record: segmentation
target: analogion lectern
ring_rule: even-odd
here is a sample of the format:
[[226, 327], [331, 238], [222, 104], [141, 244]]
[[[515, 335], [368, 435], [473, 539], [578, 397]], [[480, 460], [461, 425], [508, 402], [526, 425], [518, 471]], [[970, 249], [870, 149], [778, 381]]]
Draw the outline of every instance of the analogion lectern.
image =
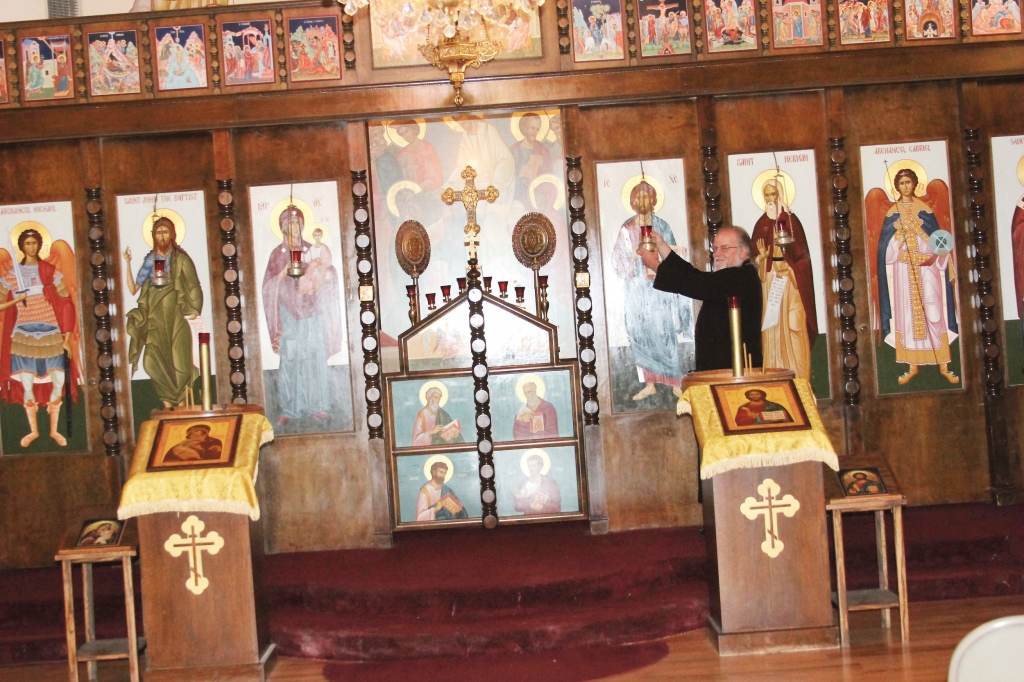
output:
[[728, 369], [687, 374], [678, 412], [691, 415], [702, 452], [701, 471], [705, 534], [710, 565], [710, 600], [709, 633], [721, 655], [838, 647], [838, 635], [830, 600], [830, 576], [822, 462], [837, 470], [838, 461], [817, 414], [809, 382], [795, 378], [790, 370], [747, 370], [746, 375], [736, 376]]
[[119, 519], [138, 517], [138, 530], [144, 624], [147, 637], [147, 682], [162, 680], [188, 682], [227, 680], [234, 682], [264, 682], [274, 660], [266, 602], [263, 596], [263, 539], [258, 500], [254, 484], [260, 446], [273, 439], [273, 429], [258, 406], [231, 406], [208, 410], [183, 408], [154, 412], [152, 419], [143, 423], [118, 512]]

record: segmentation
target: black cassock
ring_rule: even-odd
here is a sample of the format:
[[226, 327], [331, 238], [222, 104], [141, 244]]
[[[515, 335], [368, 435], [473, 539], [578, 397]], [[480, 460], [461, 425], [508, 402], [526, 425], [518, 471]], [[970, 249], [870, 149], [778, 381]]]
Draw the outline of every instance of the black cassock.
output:
[[740, 266], [709, 272], [699, 270], [672, 251], [659, 266], [654, 283], [654, 289], [683, 295], [703, 302], [695, 324], [695, 370], [726, 369], [732, 368], [728, 296], [740, 296], [743, 341], [755, 367], [762, 367], [761, 325], [762, 321], [762, 285], [755, 266], [748, 260]]

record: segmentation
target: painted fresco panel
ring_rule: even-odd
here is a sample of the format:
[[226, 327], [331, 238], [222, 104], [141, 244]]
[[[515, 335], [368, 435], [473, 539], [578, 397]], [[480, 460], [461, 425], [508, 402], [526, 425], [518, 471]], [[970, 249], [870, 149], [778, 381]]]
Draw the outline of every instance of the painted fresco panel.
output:
[[[259, 315], [259, 334], [267, 416], [274, 424], [277, 435], [349, 430], [353, 428], [351, 377], [347, 335], [343, 259], [337, 182], [329, 181], [253, 187], [249, 189]], [[303, 261], [307, 270], [301, 278], [291, 278], [285, 272], [291, 256], [283, 241], [285, 211], [292, 202], [302, 214]]]
[[998, 253], [1003, 317], [1005, 322], [1006, 348], [1005, 363], [1007, 367], [1008, 383], [1012, 385], [1024, 385], [1024, 276], [1024, 135], [992, 137], [993, 182], [995, 195], [995, 222], [998, 232]]
[[[794, 370], [798, 377], [810, 380], [818, 398], [828, 398], [830, 394], [827, 343], [827, 319], [825, 299], [824, 268], [814, 150], [801, 150], [729, 155], [728, 164], [733, 223], [748, 231], [752, 238], [752, 256], [762, 281], [764, 305], [762, 339], [765, 367], [780, 367]], [[772, 247], [780, 228], [790, 232], [796, 241], [787, 247]]]
[[[84, 396], [80, 298], [74, 250], [73, 212], [71, 202], [44, 203], [0, 206], [0, 329], [0, 429], [3, 455], [27, 454], [41, 452], [82, 452], [88, 449]], [[34, 233], [38, 247], [30, 245]]]
[[638, 246], [641, 219], [637, 212], [641, 181], [645, 179], [654, 195], [653, 216], [646, 219], [681, 256], [688, 258], [690, 241], [686, 213], [683, 165], [681, 158], [597, 164], [605, 300], [613, 412], [626, 412], [674, 409], [681, 386], [682, 375], [694, 369], [694, 305], [689, 298], [653, 290], [653, 273], [644, 267], [635, 252]]

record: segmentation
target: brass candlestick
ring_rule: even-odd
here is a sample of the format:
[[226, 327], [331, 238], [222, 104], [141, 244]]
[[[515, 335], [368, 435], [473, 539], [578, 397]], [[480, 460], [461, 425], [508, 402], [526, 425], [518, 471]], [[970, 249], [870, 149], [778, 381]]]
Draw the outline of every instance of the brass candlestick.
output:
[[410, 304], [408, 315], [412, 325], [416, 325], [420, 320], [420, 316], [418, 294], [418, 283], [416, 278], [414, 278], [414, 283], [410, 285], [407, 285], [407, 294]]
[[548, 276], [541, 276], [537, 275], [537, 286], [539, 294], [538, 317], [544, 321], [548, 320], [549, 303], [548, 298]]
[[728, 296], [731, 345], [732, 366], [733, 376], [738, 377], [744, 376], [744, 356], [742, 338], [742, 328], [740, 304], [738, 296]]
[[202, 394], [201, 392], [202, 408], [205, 411], [212, 411], [211, 378], [210, 355], [210, 333], [198, 333]]

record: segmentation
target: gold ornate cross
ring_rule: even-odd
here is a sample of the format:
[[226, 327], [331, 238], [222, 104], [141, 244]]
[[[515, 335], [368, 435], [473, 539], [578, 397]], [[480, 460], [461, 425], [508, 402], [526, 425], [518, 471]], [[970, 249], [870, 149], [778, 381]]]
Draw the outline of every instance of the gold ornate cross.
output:
[[764, 515], [765, 531], [765, 539], [761, 545], [761, 550], [771, 558], [777, 557], [784, 550], [784, 545], [778, 535], [778, 515], [781, 513], [789, 519], [800, 509], [800, 504], [793, 496], [788, 494], [780, 498], [778, 496], [782, 489], [771, 478], [765, 480], [758, 486], [757, 491], [763, 499], [759, 501], [752, 497], [747, 497], [740, 507], [740, 511], [750, 520], [754, 520], [760, 515]]
[[177, 534], [171, 535], [165, 543], [164, 548], [172, 557], [176, 558], [187, 551], [189, 562], [189, 577], [186, 581], [186, 587], [195, 595], [201, 594], [209, 585], [209, 580], [203, 575], [202, 560], [202, 552], [205, 551], [213, 555], [217, 554], [224, 545], [224, 539], [216, 532], [212, 531], [204, 537], [200, 536], [206, 525], [194, 515], [190, 515], [181, 526], [182, 530], [187, 536], [183, 538]]
[[464, 243], [468, 248], [471, 259], [476, 259], [479, 242], [478, 235], [481, 229], [476, 220], [476, 209], [479, 201], [483, 200], [492, 203], [499, 197], [499, 191], [492, 185], [481, 191], [477, 189], [474, 181], [478, 174], [471, 166], [467, 166], [460, 176], [466, 181], [463, 190], [457, 191], [447, 187], [441, 194], [441, 198], [448, 206], [460, 201], [464, 205], [467, 215], [467, 223], [464, 229], [466, 236]]

